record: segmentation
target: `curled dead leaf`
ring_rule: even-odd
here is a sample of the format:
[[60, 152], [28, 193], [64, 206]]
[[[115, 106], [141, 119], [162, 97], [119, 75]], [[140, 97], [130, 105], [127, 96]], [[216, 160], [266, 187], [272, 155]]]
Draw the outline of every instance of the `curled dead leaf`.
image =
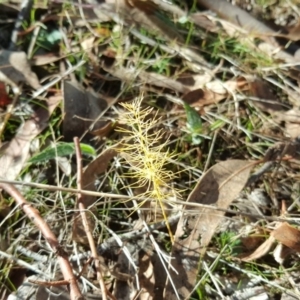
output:
[[243, 258], [242, 257], [242, 261], [249, 262], [262, 257], [270, 252], [271, 248], [275, 242], [275, 241], [279, 242], [273, 253], [274, 258], [278, 263], [282, 263], [285, 258], [294, 251], [300, 252], [300, 230], [292, 226], [285, 222], [280, 224], [276, 229], [272, 231], [268, 239], [263, 243], [250, 255]]
[[300, 252], [300, 230], [292, 226], [285, 222], [284, 222], [277, 228], [271, 233], [271, 236], [279, 242], [288, 247], [298, 252]]
[[242, 258], [242, 261], [249, 262], [259, 258], [267, 254], [270, 250], [275, 241], [275, 238], [271, 236], [263, 243], [250, 255], [246, 257]]

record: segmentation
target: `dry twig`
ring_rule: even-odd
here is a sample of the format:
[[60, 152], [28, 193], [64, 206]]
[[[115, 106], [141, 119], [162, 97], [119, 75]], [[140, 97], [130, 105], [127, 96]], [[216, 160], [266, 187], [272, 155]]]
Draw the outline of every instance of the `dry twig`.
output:
[[5, 183], [0, 183], [0, 188], [4, 189], [7, 193], [11, 195], [26, 214], [30, 220], [32, 220], [37, 227], [38, 227], [45, 239], [49, 244], [51, 248], [57, 255], [58, 259], [64, 279], [69, 283], [70, 295], [70, 300], [82, 300], [84, 299], [79, 288], [76, 277], [74, 274], [71, 266], [68, 259], [67, 254], [59, 243], [56, 237], [53, 233], [48, 225], [40, 215], [37, 209], [34, 208], [31, 204], [27, 202], [23, 196], [13, 185]]
[[[78, 205], [83, 224], [88, 240], [93, 258], [95, 259], [95, 263], [97, 274], [97, 278], [99, 282], [101, 288], [102, 294], [102, 299], [105, 300], [107, 299], [107, 294], [108, 292], [105, 285], [101, 271], [98, 254], [97, 255], [97, 250], [93, 237], [91, 229], [90, 230], [88, 220], [85, 212], [86, 208], [84, 204], [84, 197], [82, 193], [78, 193], [77, 197]], [[77, 165], [77, 186], [81, 191], [82, 187], [81, 185], [82, 179], [82, 157], [78, 137], [74, 137], [74, 141], [76, 153]], [[113, 297], [111, 294], [109, 296]]]

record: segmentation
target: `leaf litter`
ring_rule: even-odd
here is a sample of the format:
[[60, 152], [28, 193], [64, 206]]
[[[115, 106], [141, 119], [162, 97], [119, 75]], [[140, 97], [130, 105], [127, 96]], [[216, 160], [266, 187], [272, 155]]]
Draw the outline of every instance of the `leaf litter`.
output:
[[[298, 112], [299, 97], [297, 55], [290, 53], [282, 42], [276, 39], [278, 33], [258, 20], [256, 16], [225, 1], [220, 1], [217, 8], [211, 1], [197, 1], [199, 6], [193, 7], [158, 1], [78, 1], [70, 5], [57, 0], [45, 5], [21, 3], [29, 9], [39, 9], [40, 14], [22, 15], [22, 10], [3, 9], [14, 20], [25, 18], [29, 23], [9, 29], [0, 28], [16, 47], [16, 51], [8, 49], [9, 41], [0, 35], [1, 50], [0, 59], [2, 143], [0, 162], [0, 177], [2, 181], [17, 180], [24, 185], [19, 189], [37, 208], [60, 240], [64, 251], [57, 251], [58, 258], [69, 257], [71, 269], [61, 269], [65, 279], [83, 270], [70, 291], [71, 299], [90, 296], [103, 299], [221, 299], [225, 295], [244, 298], [249, 295], [250, 276], [259, 276], [247, 264], [262, 260], [272, 252], [277, 265], [269, 264], [275, 277], [256, 285], [262, 295], [269, 293], [273, 296], [297, 293], [297, 287], [284, 279], [278, 267], [290, 267], [297, 264], [295, 253], [299, 251], [299, 231], [288, 223], [297, 221], [298, 199], [297, 173], [299, 169]], [[39, 238], [39, 245], [34, 247], [27, 241], [37, 240], [38, 231], [26, 221], [26, 230], [20, 235], [22, 218], [17, 219], [21, 209], [3, 190], [0, 204], [0, 232], [3, 242], [1, 266], [7, 268], [7, 252], [20, 260], [16, 264], [26, 265], [22, 255], [15, 249], [16, 242], [31, 250], [26, 254], [37, 274], [46, 274], [33, 280], [40, 282], [48, 278], [64, 283], [59, 271], [52, 271], [56, 258], [48, 254], [47, 268], [41, 266], [33, 255], [46, 245], [47, 237]], [[81, 148], [87, 143], [90, 147], [88, 153], [82, 152], [83, 171], [74, 161], [74, 148], [67, 144], [75, 137], [82, 137]], [[90, 236], [98, 245], [98, 254], [92, 254], [97, 261], [85, 272], [86, 253], [91, 247]], [[9, 272], [1, 277], [1, 298], [7, 298], [12, 289], [8, 283], [13, 277]], [[57, 191], [26, 189], [26, 180], [57, 186]], [[59, 187], [73, 187], [77, 186], [102, 196], [80, 194], [59, 191]], [[262, 189], [275, 204], [264, 205], [253, 192]], [[285, 221], [279, 220], [278, 205], [281, 201], [289, 204]], [[288, 34], [280, 33], [281, 38], [297, 40], [297, 26], [295, 21]], [[233, 276], [246, 283], [231, 291], [222, 281], [234, 283]], [[246, 254], [247, 247], [236, 247], [243, 242], [250, 244], [251, 240], [257, 247], [252, 254]], [[70, 171], [66, 172], [59, 170], [59, 160], [63, 155]], [[251, 237], [251, 232], [267, 234], [271, 236], [264, 241]], [[48, 291], [40, 287], [35, 297], [47, 297]], [[25, 285], [13, 282], [17, 295]], [[130, 105], [136, 117], [129, 119], [127, 109]], [[277, 220], [278, 227], [269, 231], [271, 220]], [[87, 219], [81, 219], [81, 203], [85, 208]], [[202, 7], [207, 7], [218, 15], [213, 15]], [[250, 175], [259, 163], [264, 165]], [[83, 175], [75, 183], [76, 173]], [[91, 151], [97, 154], [96, 158], [89, 157]], [[279, 9], [269, 4], [271, 12]], [[39, 22], [43, 23], [43, 30], [38, 30]], [[254, 5], [254, 12], [260, 13], [260, 9]], [[3, 188], [9, 193], [8, 185], [3, 184]], [[290, 9], [290, 16], [296, 17], [294, 11]], [[275, 240], [278, 246], [273, 252]]]

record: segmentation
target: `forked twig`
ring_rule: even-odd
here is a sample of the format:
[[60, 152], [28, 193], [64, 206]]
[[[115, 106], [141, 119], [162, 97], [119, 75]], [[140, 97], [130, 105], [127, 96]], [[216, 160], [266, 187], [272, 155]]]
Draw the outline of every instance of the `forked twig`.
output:
[[70, 293], [70, 300], [83, 300], [84, 298], [82, 295], [78, 285], [76, 276], [74, 274], [71, 266], [68, 259], [67, 254], [59, 243], [56, 237], [53, 233], [48, 225], [40, 215], [38, 210], [34, 208], [31, 204], [27, 202], [23, 196], [13, 185], [5, 183], [0, 183], [0, 188], [4, 189], [7, 193], [11, 195], [22, 209], [28, 217], [38, 228], [41, 232], [45, 239], [49, 244], [51, 248], [57, 255], [58, 261], [60, 265], [63, 276], [65, 280], [69, 285]]

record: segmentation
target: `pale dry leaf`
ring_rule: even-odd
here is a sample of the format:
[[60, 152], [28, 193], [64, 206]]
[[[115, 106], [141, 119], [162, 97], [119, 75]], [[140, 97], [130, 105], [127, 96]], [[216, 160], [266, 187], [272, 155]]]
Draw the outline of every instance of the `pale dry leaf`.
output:
[[25, 52], [16, 52], [5, 50], [0, 50], [0, 80], [15, 87], [17, 87], [19, 83], [27, 83], [35, 89], [40, 88], [40, 84], [38, 79], [35, 73], [31, 71], [31, 68], [28, 62], [27, 57]]
[[252, 261], [261, 257], [269, 253], [271, 248], [275, 241], [279, 242], [273, 253], [274, 258], [278, 263], [282, 263], [286, 257], [295, 251], [300, 252], [300, 230], [297, 229], [285, 222], [279, 224], [277, 228], [272, 231], [269, 238], [263, 243], [250, 255], [246, 257], [242, 258], [243, 261], [248, 262]]
[[193, 89], [197, 88], [202, 88], [212, 80], [212, 74], [207, 73], [209, 72], [205, 72], [202, 74], [197, 74], [193, 76], [192, 77], [194, 81], [193, 88]]
[[140, 300], [150, 300], [154, 299], [155, 293], [155, 285], [154, 268], [153, 264], [151, 260], [151, 257], [145, 252], [141, 257], [140, 255], [139, 266], [139, 279], [142, 290], [140, 297]]
[[[249, 32], [249, 34], [254, 34], [259, 35], [267, 40], [269, 40], [274, 43], [271, 34], [276, 33], [272, 29], [261, 22], [244, 10], [240, 8], [236, 5], [233, 5], [225, 0], [214, 1], [206, 0], [198, 0], [198, 3], [202, 4], [202, 5], [218, 14], [221, 18], [230, 22], [235, 25], [239, 28], [243, 28]], [[236, 30], [232, 32], [232, 27], [230, 27], [230, 32], [232, 35], [236, 34]], [[226, 28], [226, 23], [223, 23], [221, 19], [222, 25]]]
[[16, 135], [9, 143], [6, 147], [2, 154], [0, 158], [0, 178], [8, 180], [14, 180], [18, 175], [22, 169], [26, 161], [29, 157], [30, 144], [35, 137], [43, 130], [45, 129], [48, 124], [49, 117], [61, 101], [61, 96], [55, 96], [47, 98], [45, 108], [41, 107], [35, 112], [31, 119], [28, 120], [21, 126]]
[[222, 24], [223, 29], [227, 32], [228, 35], [236, 37], [239, 33], [239, 39], [246, 43], [254, 48], [254, 43], [249, 43], [252, 38], [257, 37], [264, 41], [264, 42], [258, 44], [258, 49], [271, 56], [277, 59], [283, 60], [287, 63], [297, 63], [297, 58], [282, 49], [282, 48], [275, 38], [278, 33], [242, 9], [235, 5], [233, 5], [225, 0], [214, 1], [208, 0], [198, 0], [198, 3], [215, 12], [221, 17], [218, 22]]
[[262, 42], [256, 47], [267, 55], [272, 57], [275, 59], [284, 61], [284, 62], [293, 64], [297, 64], [297, 58], [286, 52], [285, 51], [281, 51], [281, 47], [278, 45], [279, 46], [275, 46], [271, 44], [266, 42]]
[[208, 89], [215, 93], [220, 94], [227, 94], [227, 90], [224, 85], [224, 83], [219, 80], [214, 80], [212, 81], [207, 83], [206, 85], [207, 89]]
[[203, 106], [212, 104], [216, 103], [225, 99], [229, 96], [229, 92], [232, 93], [238, 89], [243, 90], [247, 84], [246, 80], [242, 78], [238, 78], [237, 80], [231, 80], [221, 83], [218, 81], [212, 81], [206, 84], [204, 88], [195, 89], [191, 88], [192, 90], [183, 95], [182, 99], [186, 102], [195, 106]]
[[299, 124], [293, 123], [287, 123], [285, 124], [286, 130], [286, 132], [288, 136], [292, 138], [296, 138], [300, 136], [300, 128]]
[[279, 262], [277, 263], [282, 264], [284, 260], [284, 258], [283, 260], [281, 256], [283, 245], [281, 244], [277, 244], [273, 252], [273, 256], [276, 262]]
[[232, 93], [237, 90], [246, 90], [248, 87], [248, 81], [243, 77], [239, 77], [233, 80], [229, 80], [223, 83], [224, 87], [229, 91]]
[[48, 55], [35, 55], [32, 60], [32, 65], [34, 66], [38, 66], [47, 65], [53, 63], [62, 59], [62, 57], [51, 54], [46, 54]]
[[93, 46], [95, 41], [95, 37], [93, 36], [85, 39], [80, 43], [83, 50], [90, 52]]
[[273, 252], [273, 256], [276, 262], [280, 263], [278, 264], [283, 264], [284, 260], [293, 253], [296, 252], [292, 249], [287, 247], [282, 244], [278, 244], [275, 248]]
[[275, 241], [275, 238], [271, 236], [263, 243], [250, 255], [243, 258], [242, 257], [242, 261], [249, 262], [259, 258], [267, 254], [270, 250]]
[[[225, 212], [206, 209], [194, 209], [195, 215], [189, 212], [183, 213], [178, 224], [175, 236], [175, 242], [172, 248], [172, 257], [171, 264], [178, 274], [173, 273], [171, 268], [170, 272], [177, 291], [182, 298], [189, 297], [195, 285], [198, 273], [199, 262], [216, 230], [223, 218]], [[243, 160], [229, 160], [218, 163], [208, 170], [202, 177], [188, 198], [187, 203], [197, 203], [215, 206], [222, 209], [227, 209], [231, 202], [236, 198], [247, 182], [253, 163]], [[167, 299], [177, 299], [170, 282], [167, 286], [165, 294]], [[190, 210], [187, 204], [186, 209]]]
[[294, 108], [292, 109], [287, 111], [283, 114], [280, 115], [280, 119], [283, 121], [294, 123], [300, 124], [300, 110], [298, 108]]
[[286, 122], [285, 123], [286, 134], [292, 138], [296, 138], [296, 137], [300, 136], [300, 110], [296, 107], [294, 107], [294, 108], [283, 113], [275, 115], [278, 122], [282, 121]]

